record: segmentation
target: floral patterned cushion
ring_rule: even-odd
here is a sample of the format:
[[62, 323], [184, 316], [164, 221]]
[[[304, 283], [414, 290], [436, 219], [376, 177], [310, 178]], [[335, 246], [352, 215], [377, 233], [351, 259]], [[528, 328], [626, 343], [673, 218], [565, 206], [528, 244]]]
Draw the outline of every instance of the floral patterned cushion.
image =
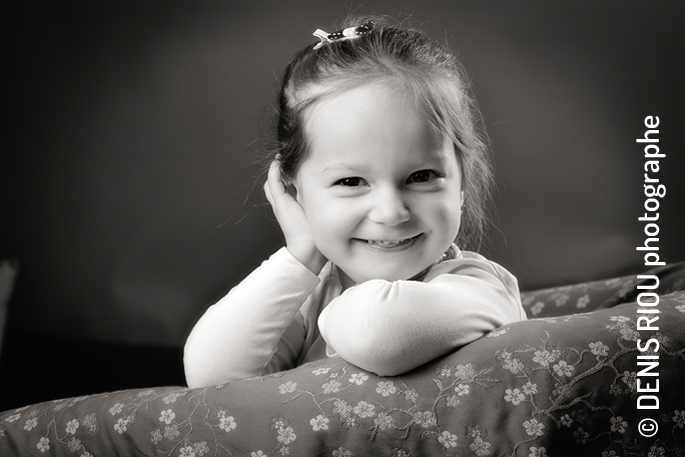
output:
[[[0, 455], [83, 456], [129, 455], [202, 457], [220, 455], [257, 457], [270, 456], [465, 456], [566, 456], [683, 455], [685, 451], [685, 405], [680, 389], [685, 377], [685, 292], [660, 297], [658, 331], [637, 330], [637, 303], [581, 314], [525, 321], [503, 327], [445, 357], [403, 376], [382, 378], [363, 371], [337, 358], [308, 364], [288, 372], [201, 389], [170, 387], [116, 392], [38, 404], [0, 414]], [[637, 410], [637, 380], [654, 384], [655, 378], [639, 376], [637, 339], [659, 341], [658, 355], [659, 409]], [[641, 419], [654, 419], [660, 428], [656, 436], [644, 437], [637, 432]]]
[[[653, 279], [639, 278], [637, 274], [621, 277], [525, 292], [521, 293], [522, 303], [527, 313], [530, 318], [563, 316], [578, 313], [610, 308], [620, 304], [635, 301], [639, 292], [646, 291], [637, 289], [637, 285], [653, 285]], [[653, 290], [661, 296], [675, 291], [685, 290], [685, 262], [680, 262], [650, 269], [639, 275], [656, 276], [659, 280], [659, 286]]]

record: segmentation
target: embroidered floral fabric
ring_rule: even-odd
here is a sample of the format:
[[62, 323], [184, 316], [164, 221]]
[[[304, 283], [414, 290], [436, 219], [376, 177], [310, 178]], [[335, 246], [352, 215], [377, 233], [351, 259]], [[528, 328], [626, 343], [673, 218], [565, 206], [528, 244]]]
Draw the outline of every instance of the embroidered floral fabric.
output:
[[[521, 294], [523, 305], [529, 318], [561, 316], [614, 307], [618, 304], [632, 302], [636, 300], [638, 293], [648, 289], [638, 290], [638, 285], [654, 286], [654, 280], [633, 274], [621, 277], [525, 292]], [[657, 288], [652, 290], [660, 295], [664, 295], [676, 291], [685, 290], [685, 262], [681, 262], [653, 268], [639, 275], [642, 276], [655, 276], [660, 280]]]
[[[423, 456], [427, 455], [526, 456], [651, 456], [685, 454], [685, 403], [679, 390], [685, 371], [685, 292], [660, 297], [658, 331], [636, 330], [637, 304], [627, 304], [580, 314], [531, 320], [507, 325], [447, 356], [403, 376], [382, 378], [361, 370], [337, 358], [313, 363], [283, 373], [201, 389], [171, 387], [117, 392], [43, 403], [0, 414], [0, 455], [75, 456], [143, 455], [197, 457], [221, 455], [258, 457], [271, 456]], [[658, 339], [659, 355], [660, 409], [636, 409], [638, 372], [636, 340]], [[656, 435], [647, 439], [638, 433], [638, 421], [652, 417], [661, 427]], [[583, 288], [566, 291], [572, 304]], [[642, 384], [654, 383], [655, 377], [640, 377]]]

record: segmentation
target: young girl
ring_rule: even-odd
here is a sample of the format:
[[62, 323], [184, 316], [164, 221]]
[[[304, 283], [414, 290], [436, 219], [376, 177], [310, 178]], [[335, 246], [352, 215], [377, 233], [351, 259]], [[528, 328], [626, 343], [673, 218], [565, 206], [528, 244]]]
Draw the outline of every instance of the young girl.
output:
[[337, 33], [314, 32], [321, 41], [302, 50], [288, 66], [281, 87], [279, 102], [278, 149], [273, 155], [264, 189], [287, 243], [206, 312], [191, 332], [185, 347], [185, 370], [189, 387], [199, 387], [291, 369], [304, 363], [337, 355], [359, 367], [383, 375], [400, 375], [472, 341], [505, 324], [525, 319], [515, 276], [478, 254], [457, 248], [481, 241], [492, 176], [485, 145], [475, 127], [473, 102], [468, 98], [458, 62], [449, 51], [417, 30], [385, 25], [380, 18], [355, 23]]

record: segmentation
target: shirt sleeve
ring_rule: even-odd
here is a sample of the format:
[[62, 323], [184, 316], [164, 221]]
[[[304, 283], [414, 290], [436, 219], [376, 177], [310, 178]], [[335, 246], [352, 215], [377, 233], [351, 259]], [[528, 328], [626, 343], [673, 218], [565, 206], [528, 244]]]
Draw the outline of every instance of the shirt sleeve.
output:
[[274, 254], [217, 303], [209, 308], [192, 329], [184, 348], [184, 366], [187, 384], [191, 388], [217, 384], [236, 379], [243, 379], [292, 368], [295, 364], [306, 336], [304, 321], [298, 311], [319, 283], [319, 278], [294, 258], [285, 247]]
[[362, 368], [384, 376], [398, 375], [417, 367], [470, 342], [503, 325], [526, 318], [522, 307], [516, 278], [502, 267], [477, 254], [464, 252], [459, 258], [443, 262], [432, 269], [423, 281], [397, 281], [371, 280], [350, 288], [326, 307], [318, 319], [320, 331], [326, 341], [342, 358]]

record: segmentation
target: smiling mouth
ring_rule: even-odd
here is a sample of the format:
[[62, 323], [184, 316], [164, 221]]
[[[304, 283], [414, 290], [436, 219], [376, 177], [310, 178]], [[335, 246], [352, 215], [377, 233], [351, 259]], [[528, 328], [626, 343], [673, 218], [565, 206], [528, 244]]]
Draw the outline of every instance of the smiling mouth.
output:
[[371, 247], [383, 249], [389, 249], [408, 246], [410, 245], [422, 235], [420, 234], [413, 237], [399, 240], [377, 240], [357, 239], [355, 240], [365, 243]]

